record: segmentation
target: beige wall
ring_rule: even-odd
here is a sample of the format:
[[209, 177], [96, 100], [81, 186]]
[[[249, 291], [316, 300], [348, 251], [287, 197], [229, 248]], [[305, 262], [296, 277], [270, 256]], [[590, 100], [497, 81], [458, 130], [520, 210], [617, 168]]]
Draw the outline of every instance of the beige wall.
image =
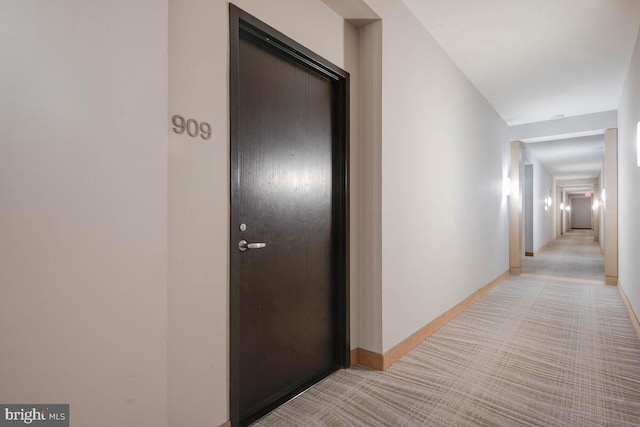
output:
[[522, 149], [523, 151], [522, 142], [518, 141], [511, 141], [509, 144], [509, 175], [511, 182], [511, 193], [508, 199], [509, 219], [509, 265], [511, 274], [519, 275], [521, 272], [522, 260], [525, 255], [524, 245], [525, 237], [524, 205], [525, 189], [525, 178], [526, 174], [523, 160]]
[[382, 305], [381, 288], [382, 284], [381, 197], [381, 182], [382, 96], [382, 41], [383, 23], [379, 20], [362, 27], [359, 31], [360, 89], [358, 98], [359, 110], [358, 124], [360, 131], [360, 140], [357, 152], [353, 152], [359, 159], [360, 166], [357, 177], [359, 184], [357, 192], [352, 195], [352, 204], [356, 199], [360, 215], [355, 217], [352, 209], [352, 219], [360, 232], [357, 244], [359, 259], [351, 266], [359, 271], [358, 296], [358, 333], [357, 342], [359, 347], [380, 352], [382, 348]]
[[618, 242], [621, 231], [618, 225], [619, 200], [618, 197], [618, 165], [619, 161], [618, 154], [618, 133], [617, 129], [607, 129], [605, 132], [605, 157], [604, 180], [604, 186], [606, 193], [604, 208], [606, 213], [604, 225], [605, 229], [604, 237], [605, 241], [605, 273], [606, 283], [610, 285], [616, 285], [618, 280], [619, 248]]
[[[385, 352], [508, 269], [508, 232], [506, 201], [501, 194], [505, 163], [506, 124], [453, 63], [427, 31], [399, 0], [369, 0], [368, 4], [382, 18], [382, 237], [382, 348], [367, 349]], [[463, 188], [465, 197], [459, 197]]]
[[[4, 3], [0, 21], [3, 58], [12, 58], [11, 76], [0, 83], [2, 130], [0, 164], [2, 295], [0, 302], [0, 335], [5, 349], [0, 354], [0, 402], [70, 402], [75, 423], [82, 425], [157, 426], [216, 426], [228, 420], [228, 215], [229, 211], [228, 2], [221, 0], [171, 0], [168, 4], [149, 1], [90, 3], [69, 0], [53, 4], [33, 1]], [[357, 31], [321, 0], [238, 0], [237, 5], [322, 56], [352, 73], [352, 251], [352, 345], [382, 353], [508, 269], [506, 202], [500, 191], [507, 166], [506, 125], [399, 0], [368, 0], [352, 18], [383, 18]], [[206, 142], [169, 132], [168, 119], [173, 113], [211, 123], [214, 136]], [[95, 420], [105, 414], [105, 424]]]
[[[344, 25], [342, 18], [320, 1], [288, 1], [275, 2], [243, 1], [237, 5], [360, 78], [355, 99], [361, 100], [358, 123], [362, 125], [351, 153], [359, 160], [352, 164], [352, 205], [352, 231], [362, 237], [352, 244], [352, 277], [358, 298], [351, 314], [358, 316], [353, 343], [372, 351], [382, 353], [508, 269], [506, 203], [501, 193], [505, 161], [506, 125], [400, 2], [366, 2], [383, 20], [358, 30], [358, 64], [352, 56], [355, 31]], [[197, 145], [170, 135], [169, 245], [170, 249], [169, 314], [169, 366], [170, 414], [189, 413], [194, 426], [209, 420], [198, 408], [213, 407], [211, 421], [219, 424], [227, 418], [227, 346], [228, 314], [227, 230], [228, 218], [227, 7], [225, 2], [172, 2], [170, 11], [170, 111], [212, 121], [217, 132], [209, 143]], [[473, 189], [471, 198], [462, 201], [456, 194], [462, 184]], [[380, 64], [379, 72], [365, 73], [365, 64]], [[376, 252], [382, 241], [382, 263], [375, 262]], [[194, 393], [182, 393], [187, 385]], [[374, 182], [361, 183], [368, 177]]]
[[166, 426], [166, 359], [167, 355], [166, 314], [167, 90], [167, 2], [154, 0], [93, 2], [24, 0], [0, 2], [0, 243], [0, 403], [69, 403], [73, 426]]
[[[169, 291], [168, 317], [169, 357], [168, 369], [169, 389], [169, 425], [216, 426], [228, 420], [228, 212], [229, 208], [228, 63], [228, 2], [221, 0], [182, 1], [171, 0], [169, 12], [169, 112], [211, 122], [214, 131], [212, 139], [204, 142], [173, 134], [169, 136]], [[319, 0], [280, 0], [276, 1], [240, 0], [236, 5], [339, 66], [358, 66], [353, 60], [346, 65], [345, 54], [352, 51], [357, 43], [355, 31], [346, 29], [342, 18]]]

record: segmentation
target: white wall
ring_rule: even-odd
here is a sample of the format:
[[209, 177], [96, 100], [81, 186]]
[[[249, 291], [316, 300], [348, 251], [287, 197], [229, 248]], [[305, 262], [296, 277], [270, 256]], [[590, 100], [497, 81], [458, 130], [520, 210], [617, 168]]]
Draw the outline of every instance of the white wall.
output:
[[565, 209], [562, 215], [562, 233], [566, 233], [568, 229], [569, 216], [569, 212], [566, 211], [566, 207], [569, 206], [569, 197], [566, 191], [563, 188], [562, 193], [563, 197], [563, 201]]
[[529, 164], [524, 164], [524, 183], [523, 206], [524, 228], [523, 239], [525, 252], [534, 253], [533, 242], [534, 227], [533, 220], [533, 213], [534, 209], [533, 196], [533, 165]]
[[636, 127], [640, 119], [640, 36], [636, 43], [635, 48], [619, 108], [618, 121], [618, 204], [619, 211], [618, 222], [619, 263], [618, 268], [620, 284], [629, 298], [631, 304], [637, 316], [640, 316], [640, 265], [638, 261], [640, 257], [640, 221], [637, 216], [640, 211], [640, 170], [636, 162]]
[[602, 191], [604, 187], [604, 160], [602, 164], [601, 174], [598, 180], [598, 185], [599, 191], [596, 196], [599, 201], [599, 208], [598, 206], [599, 214], [599, 234], [598, 238], [600, 247], [604, 254], [604, 240], [605, 217], [606, 213], [604, 209], [604, 204], [601, 199]]
[[555, 137], [556, 139], [601, 134], [608, 128], [615, 128], [617, 124], [617, 111], [606, 111], [595, 113], [568, 117], [557, 120], [550, 120], [513, 126], [509, 127], [509, 140], [523, 140], [527, 142], [534, 142], [538, 139], [543, 140]]
[[54, 1], [25, 0], [0, 2], [0, 221], [0, 403], [70, 403], [72, 426], [166, 426], [167, 382], [166, 285], [167, 236], [166, 232], [167, 172], [167, 2], [158, 0], [91, 2], [67, 0]]
[[[382, 348], [368, 348], [376, 352], [385, 352], [508, 269], [508, 229], [506, 199], [502, 197], [502, 181], [507, 160], [505, 152], [507, 127], [505, 123], [447, 56], [428, 32], [399, 0], [369, 0], [368, 4], [382, 19], [383, 32], [382, 123]], [[465, 196], [460, 196], [463, 187]]]
[[[533, 166], [533, 251], [534, 253], [540, 250], [550, 241], [555, 238], [555, 206], [556, 202], [555, 198], [555, 184], [552, 176], [537, 158], [526, 148], [528, 144], [524, 144], [525, 150], [525, 157]], [[552, 198], [552, 206], [545, 210], [545, 198], [551, 196]]]

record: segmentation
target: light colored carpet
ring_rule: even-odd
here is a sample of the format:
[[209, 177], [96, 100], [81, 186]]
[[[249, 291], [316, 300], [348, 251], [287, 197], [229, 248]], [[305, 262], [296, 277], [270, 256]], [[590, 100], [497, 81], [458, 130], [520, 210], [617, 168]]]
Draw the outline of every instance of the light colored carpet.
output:
[[[384, 372], [358, 368], [340, 371], [257, 422], [257, 426], [551, 426], [640, 426], [640, 344], [616, 288], [596, 285], [511, 276], [488, 293]], [[565, 252], [581, 252], [579, 245], [569, 245]], [[562, 271], [541, 265], [557, 275]], [[578, 256], [585, 265], [589, 257]]]
[[597, 242], [593, 242], [593, 234], [591, 230], [574, 230], [564, 234], [561, 239], [552, 241], [542, 252], [534, 257], [525, 257], [522, 266], [522, 272], [527, 273], [548, 276], [555, 276], [579, 279], [589, 279], [604, 280], [604, 257]]

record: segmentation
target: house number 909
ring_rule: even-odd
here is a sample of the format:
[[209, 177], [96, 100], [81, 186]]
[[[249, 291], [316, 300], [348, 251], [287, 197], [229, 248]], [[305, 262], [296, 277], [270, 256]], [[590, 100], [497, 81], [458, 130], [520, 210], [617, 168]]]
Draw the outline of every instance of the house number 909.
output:
[[196, 137], [199, 135], [202, 139], [207, 140], [211, 138], [212, 130], [211, 125], [206, 122], [199, 122], [193, 119], [189, 119], [185, 120], [184, 116], [179, 115], [175, 115], [172, 117], [173, 131], [177, 134], [182, 134], [186, 131], [187, 134], [192, 137]]

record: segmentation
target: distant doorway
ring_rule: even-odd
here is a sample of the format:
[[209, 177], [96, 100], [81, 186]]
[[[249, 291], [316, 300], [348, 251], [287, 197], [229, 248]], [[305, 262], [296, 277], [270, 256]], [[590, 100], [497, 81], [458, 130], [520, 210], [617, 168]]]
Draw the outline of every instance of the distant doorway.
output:
[[577, 230], [592, 230], [592, 197], [571, 197], [571, 228]]
[[524, 236], [525, 256], [534, 256], [534, 223], [533, 219], [534, 205], [533, 172], [533, 165], [525, 163], [524, 168], [525, 173], [524, 178]]

